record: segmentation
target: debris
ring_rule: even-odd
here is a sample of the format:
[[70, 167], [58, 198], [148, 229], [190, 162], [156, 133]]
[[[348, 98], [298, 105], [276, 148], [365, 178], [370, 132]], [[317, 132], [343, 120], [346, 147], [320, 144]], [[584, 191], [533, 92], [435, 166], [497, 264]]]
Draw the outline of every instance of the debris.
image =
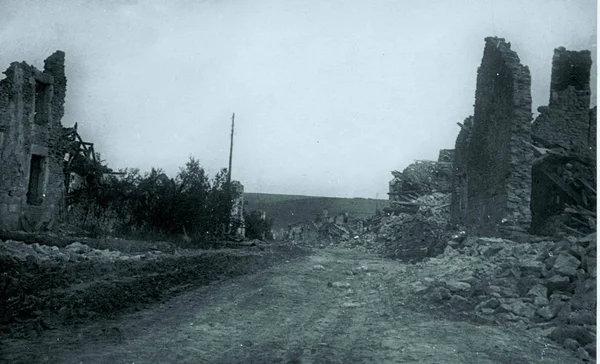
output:
[[562, 275], [573, 277], [577, 275], [577, 269], [581, 263], [578, 259], [569, 254], [565, 253], [561, 253], [558, 257], [554, 265], [554, 271]]
[[349, 283], [345, 282], [329, 282], [328, 285], [328, 287], [341, 288], [348, 288], [352, 286]]

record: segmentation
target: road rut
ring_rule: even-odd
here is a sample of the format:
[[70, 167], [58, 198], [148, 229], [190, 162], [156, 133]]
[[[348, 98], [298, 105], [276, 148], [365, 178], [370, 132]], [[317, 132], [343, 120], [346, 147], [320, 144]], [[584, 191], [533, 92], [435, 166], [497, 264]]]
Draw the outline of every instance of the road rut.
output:
[[458, 363], [578, 363], [577, 359], [565, 350], [529, 331], [497, 325], [482, 325], [451, 319], [442, 312], [416, 308], [406, 303], [412, 298], [402, 288], [415, 278], [406, 273], [410, 266], [364, 253], [346, 250], [315, 250], [310, 256], [265, 269], [258, 273], [221, 281], [189, 291], [141, 311], [121, 315], [118, 319], [98, 321], [67, 329], [50, 330], [34, 340], [14, 340], [4, 343], [4, 355], [12, 362], [45, 363]]

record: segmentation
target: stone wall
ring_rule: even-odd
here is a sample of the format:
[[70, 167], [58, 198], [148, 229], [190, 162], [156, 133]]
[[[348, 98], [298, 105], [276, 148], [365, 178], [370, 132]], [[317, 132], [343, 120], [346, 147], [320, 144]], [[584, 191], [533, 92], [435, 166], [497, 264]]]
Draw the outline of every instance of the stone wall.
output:
[[587, 51], [569, 51], [561, 47], [554, 50], [549, 105], [537, 108], [540, 114], [532, 125], [532, 133], [550, 143], [556, 143], [578, 151], [590, 149], [590, 87], [591, 53]]
[[450, 223], [456, 225], [464, 225], [465, 223], [468, 199], [467, 192], [467, 156], [469, 152], [468, 147], [473, 124], [473, 117], [469, 116], [462, 124], [458, 123], [461, 129], [455, 143], [453, 158], [452, 188], [451, 193], [452, 193], [450, 211]]
[[592, 155], [597, 155], [597, 134], [596, 136], [597, 130], [597, 108], [596, 106], [590, 110], [589, 117], [589, 123], [588, 142], [589, 148]]
[[[533, 157], [530, 145], [531, 106], [530, 77], [529, 69], [521, 64], [518, 56], [503, 38], [487, 37], [481, 65], [478, 70], [475, 105], [473, 124], [468, 133], [469, 141], [465, 144], [463, 135], [454, 152], [459, 154], [459, 165], [468, 166], [464, 172], [466, 183], [455, 182], [455, 189], [467, 192], [466, 205], [462, 216], [468, 229], [479, 234], [494, 235], [501, 233], [500, 225], [507, 225], [517, 227], [528, 226], [530, 222], [531, 168]], [[455, 204], [453, 211], [457, 211], [456, 203], [463, 198], [454, 198]]]
[[46, 60], [43, 72], [25, 63], [13, 62], [5, 72], [6, 78], [0, 81], [0, 229], [14, 230], [18, 229], [35, 230], [51, 227], [58, 214], [64, 191], [63, 156], [61, 145], [62, 130], [61, 119], [64, 113], [64, 100], [66, 89], [66, 80], [64, 70], [64, 53], [58, 50]]

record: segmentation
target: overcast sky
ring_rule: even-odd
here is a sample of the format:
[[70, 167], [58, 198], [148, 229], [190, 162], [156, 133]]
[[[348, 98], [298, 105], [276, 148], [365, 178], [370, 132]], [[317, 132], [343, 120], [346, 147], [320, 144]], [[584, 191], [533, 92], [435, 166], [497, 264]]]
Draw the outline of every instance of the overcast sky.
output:
[[25, 61], [42, 69], [44, 59], [58, 49], [66, 51], [67, 93], [65, 127], [78, 122], [80, 135], [91, 143], [113, 169], [135, 166], [143, 171], [160, 166], [172, 177], [191, 155], [196, 156], [211, 175], [227, 166], [231, 113], [236, 113], [233, 177], [245, 184], [246, 191], [327, 196], [385, 198], [392, 169], [401, 170], [416, 159], [436, 159], [440, 148], [453, 148], [459, 128], [456, 124], [473, 113], [476, 73], [483, 54], [484, 38], [493, 35], [506, 38], [532, 73], [533, 111], [548, 103], [552, 51], [561, 45], [571, 50], [592, 50], [594, 63], [592, 88], [596, 89], [596, 2], [592, 0], [475, 0], [404, 1], [394, 0], [345, 1], [331, 0], [97, 1], [49, 1], [0, 0], [0, 69], [6, 69], [12, 61]]

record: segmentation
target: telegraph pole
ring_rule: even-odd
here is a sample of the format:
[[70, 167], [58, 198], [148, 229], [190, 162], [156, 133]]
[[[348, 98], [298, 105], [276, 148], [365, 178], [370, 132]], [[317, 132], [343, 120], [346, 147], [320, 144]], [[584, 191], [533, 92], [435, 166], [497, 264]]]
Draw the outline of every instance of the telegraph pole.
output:
[[234, 125], [235, 113], [232, 114], [231, 122], [232, 120], [231, 127], [231, 135], [230, 144], [229, 163], [227, 181], [229, 185], [231, 183], [231, 179], [232, 173], [231, 175], [232, 163], [232, 157], [233, 145], [234, 129]]
[[[227, 197], [228, 195], [230, 209], [233, 207], [232, 190], [231, 180], [232, 176], [231, 169], [232, 171], [232, 157], [233, 145], [234, 129], [234, 125], [235, 113], [233, 113], [231, 120], [231, 129], [230, 146], [229, 161], [227, 179]], [[232, 210], [229, 211], [227, 222], [226, 233], [231, 234], [232, 227], [232, 223], [231, 218]]]

